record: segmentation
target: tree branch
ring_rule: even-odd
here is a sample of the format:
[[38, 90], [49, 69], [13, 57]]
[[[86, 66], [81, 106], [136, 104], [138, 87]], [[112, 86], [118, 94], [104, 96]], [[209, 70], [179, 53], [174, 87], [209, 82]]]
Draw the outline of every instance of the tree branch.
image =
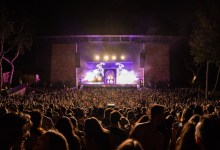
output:
[[11, 63], [9, 59], [7, 58], [2, 54], [0, 54], [1, 58], [6, 61], [10, 64]]
[[4, 53], [3, 52], [4, 44], [4, 36], [2, 36], [1, 39], [1, 44], [0, 42], [1, 45], [0, 54]]
[[5, 54], [9, 52], [14, 48], [12, 47], [7, 50], [8, 51], [3, 52], [3, 54]]
[[10, 64], [11, 64], [10, 60], [5, 57], [2, 55], [1, 55], [3, 59], [9, 63]]
[[18, 58], [20, 51], [21, 50], [17, 50], [17, 52], [15, 56], [12, 60], [11, 63], [12, 63]]

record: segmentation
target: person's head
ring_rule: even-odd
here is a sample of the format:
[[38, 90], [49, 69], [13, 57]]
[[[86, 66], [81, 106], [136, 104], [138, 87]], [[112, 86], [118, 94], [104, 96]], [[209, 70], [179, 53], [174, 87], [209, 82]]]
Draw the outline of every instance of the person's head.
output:
[[44, 106], [42, 104], [38, 104], [35, 109], [41, 112], [42, 114], [44, 111]]
[[164, 117], [164, 106], [156, 104], [157, 105], [152, 106], [151, 111], [151, 121], [153, 121], [157, 123], [161, 123], [163, 121]]
[[192, 117], [193, 113], [193, 110], [190, 108], [185, 108], [183, 111], [181, 118], [181, 122], [184, 124], [188, 122], [188, 120]]
[[131, 110], [130, 109], [127, 113], [127, 117], [129, 121], [134, 121], [136, 118], [134, 112]]
[[207, 150], [219, 150], [220, 148], [220, 137], [219, 139], [220, 131], [220, 119], [213, 115], [209, 115], [201, 118], [200, 122], [197, 124], [195, 134], [195, 138], [196, 142], [202, 149]]
[[88, 137], [90, 138], [95, 136], [98, 135], [102, 134], [105, 130], [100, 123], [95, 117], [90, 117], [92, 118], [88, 118], [85, 120], [84, 131], [85, 132], [87, 139]]
[[67, 111], [66, 107], [62, 106], [60, 108], [60, 116], [65, 116], [66, 115], [66, 111]]
[[167, 127], [167, 128], [171, 130], [172, 126], [175, 121], [175, 117], [174, 119], [173, 115], [168, 115], [165, 119], [165, 123]]
[[35, 128], [37, 128], [41, 127], [42, 123], [42, 116], [41, 112], [37, 111], [34, 111], [29, 113], [31, 117], [31, 122], [32, 120], [33, 126], [31, 127]]
[[18, 108], [17, 104], [14, 103], [9, 106], [10, 112], [14, 112], [14, 113], [18, 112]]
[[20, 104], [19, 106], [18, 104], [18, 110], [19, 112], [23, 112], [24, 110], [24, 105]]
[[149, 121], [149, 117], [147, 115], [143, 115], [143, 117], [142, 115], [140, 119], [139, 117], [139, 120], [136, 122], [139, 123], [148, 122]]
[[98, 108], [97, 112], [98, 118], [103, 119], [104, 117], [104, 108]]
[[58, 131], [62, 133], [62, 134], [66, 136], [68, 134], [72, 134], [73, 130], [73, 127], [71, 122], [69, 118], [65, 116], [61, 117], [57, 122], [55, 126], [57, 130], [58, 128]]
[[120, 127], [125, 127], [126, 125], [130, 125], [130, 124], [127, 118], [123, 117], [121, 117], [119, 121]]
[[132, 139], [128, 139], [126, 140], [120, 144], [118, 148], [116, 149], [119, 150], [143, 150], [142, 146], [141, 145], [137, 140]]
[[38, 140], [37, 145], [32, 149], [37, 150], [53, 150], [57, 149], [62, 150], [69, 150], [68, 144], [66, 138], [60, 133], [56, 131], [52, 130], [49, 130], [43, 134]]
[[114, 109], [108, 108], [107, 108], [104, 113], [104, 117], [109, 119], [110, 117], [110, 115], [113, 110]]
[[142, 107], [142, 114], [145, 115], [147, 110], [146, 107]]
[[53, 114], [52, 110], [53, 109], [49, 108], [46, 110], [46, 114], [45, 115], [50, 118], [52, 118]]
[[196, 146], [195, 137], [195, 127], [196, 125], [192, 123], [188, 123], [190, 122], [187, 123], [184, 125], [180, 135], [180, 139], [177, 143], [176, 150], [182, 150], [186, 149], [187, 150], [189, 149], [190, 150], [190, 149], [197, 150], [198, 148], [197, 144]]
[[78, 129], [78, 123], [77, 119], [73, 116], [69, 118], [71, 119], [70, 120], [73, 126], [74, 130], [77, 129]]
[[170, 112], [170, 116], [171, 115], [175, 118], [177, 114], [175, 110], [171, 110]]
[[196, 125], [197, 125], [198, 121], [199, 122], [201, 117], [199, 116], [201, 115], [196, 114], [194, 115], [190, 118], [188, 122], [192, 123]]
[[29, 135], [29, 133], [32, 123], [29, 115], [22, 113], [9, 113], [0, 117], [0, 149], [9, 149], [13, 147], [21, 147], [24, 142]]
[[209, 104], [208, 106], [207, 104], [207, 112], [208, 114], [212, 114], [214, 111], [215, 107], [213, 105]]
[[110, 120], [111, 124], [117, 125], [121, 117], [121, 115], [119, 111], [115, 110], [111, 112], [110, 116]]
[[8, 112], [7, 108], [3, 106], [1, 106], [0, 109], [0, 117], [3, 115], [7, 114]]
[[195, 106], [194, 111], [193, 109], [194, 114], [203, 115], [204, 114], [203, 109], [200, 105], [196, 105], [198, 106]]
[[85, 116], [85, 114], [83, 110], [81, 109], [77, 109], [77, 112], [75, 116], [77, 120], [83, 119]]

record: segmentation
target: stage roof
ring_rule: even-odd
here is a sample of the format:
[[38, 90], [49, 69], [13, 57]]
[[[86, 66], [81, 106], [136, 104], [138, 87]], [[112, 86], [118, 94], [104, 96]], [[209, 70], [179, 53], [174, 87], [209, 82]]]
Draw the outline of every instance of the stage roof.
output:
[[46, 36], [38, 37], [39, 40], [48, 40], [55, 43], [70, 43], [89, 42], [129, 42], [135, 42], [144, 43], [148, 42], [153, 43], [168, 43], [176, 41], [183, 39], [183, 37], [177, 36], [164, 36], [146, 35], [65, 35], [61, 36]]

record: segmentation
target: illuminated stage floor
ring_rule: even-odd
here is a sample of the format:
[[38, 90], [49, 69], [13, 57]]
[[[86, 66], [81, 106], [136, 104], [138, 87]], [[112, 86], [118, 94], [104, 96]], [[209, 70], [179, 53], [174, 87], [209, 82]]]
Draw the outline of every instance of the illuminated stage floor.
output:
[[97, 83], [84, 83], [83, 86], [85, 88], [103, 88], [101, 87], [108, 88], [137, 88], [137, 84], [111, 84]]

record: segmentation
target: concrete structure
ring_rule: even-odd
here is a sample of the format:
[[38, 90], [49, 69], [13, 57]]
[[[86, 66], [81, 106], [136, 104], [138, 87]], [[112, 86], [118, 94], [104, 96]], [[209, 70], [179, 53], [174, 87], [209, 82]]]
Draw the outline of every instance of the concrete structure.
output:
[[[109, 52], [116, 53], [116, 52], [123, 53], [121, 52], [127, 53], [129, 60], [134, 62], [136, 68], [144, 68], [143, 80], [145, 86], [154, 86], [157, 84], [166, 84], [170, 83], [171, 76], [170, 73], [170, 52], [182, 39], [181, 37], [165, 36], [132, 35], [74, 35], [70, 36], [57, 36], [39, 37], [35, 45], [35, 57], [37, 73], [39, 74], [42, 82], [45, 82], [60, 85], [73, 86], [77, 86], [79, 74], [83, 72], [80, 68], [82, 69], [86, 61], [93, 61], [91, 54], [98, 52], [102, 54]], [[77, 53], [80, 53], [80, 58], [78, 58]], [[80, 59], [80, 67], [78, 63]]]

